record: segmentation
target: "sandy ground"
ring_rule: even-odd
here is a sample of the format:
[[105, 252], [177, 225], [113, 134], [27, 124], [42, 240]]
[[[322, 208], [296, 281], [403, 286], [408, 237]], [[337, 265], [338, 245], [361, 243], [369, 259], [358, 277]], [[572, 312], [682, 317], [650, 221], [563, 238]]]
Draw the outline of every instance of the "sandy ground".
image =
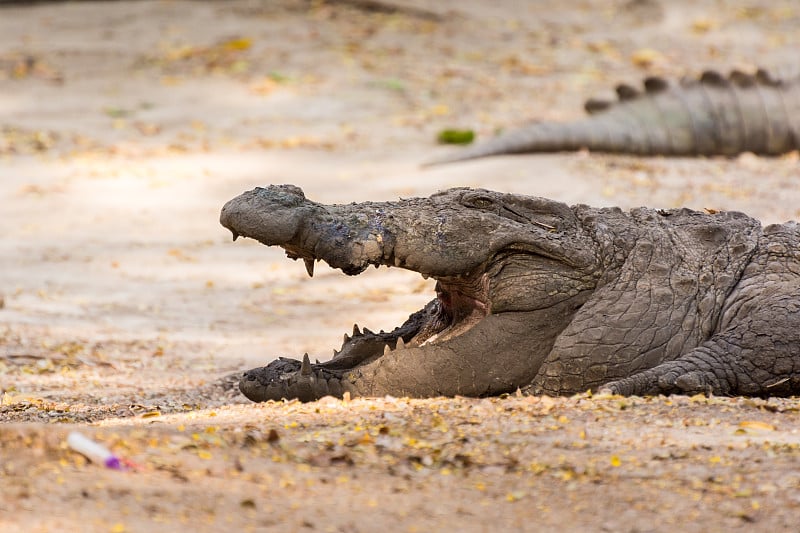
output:
[[[557, 3], [397, 0], [387, 12], [366, 9], [368, 1], [234, 0], [222, 2], [138, 1], [0, 6], [0, 530], [5, 531], [397, 531], [601, 530], [606, 531], [796, 531], [800, 518], [800, 405], [796, 400], [704, 399], [535, 398], [330, 401], [251, 405], [223, 378], [229, 373], [265, 363], [278, 355], [327, 357], [354, 321], [372, 329], [391, 328], [429, 299], [431, 286], [414, 273], [382, 269], [352, 279], [319, 265], [314, 280], [279, 251], [231, 239], [216, 222], [221, 204], [245, 189], [270, 183], [294, 183], [319, 202], [344, 202], [427, 194], [452, 186], [479, 186], [599, 205], [739, 209], [770, 223], [800, 217], [799, 158], [641, 159], [580, 153], [501, 158], [423, 170], [418, 164], [449, 149], [435, 145], [435, 133], [445, 127], [472, 127], [482, 136], [532, 120], [577, 118], [584, 98], [653, 73], [678, 77], [707, 68], [774, 66], [797, 60], [800, 16], [796, 1], [675, 2], [566, 0]], [[125, 473], [102, 469], [65, 448], [66, 435], [75, 429], [92, 436], [135, 464]]]

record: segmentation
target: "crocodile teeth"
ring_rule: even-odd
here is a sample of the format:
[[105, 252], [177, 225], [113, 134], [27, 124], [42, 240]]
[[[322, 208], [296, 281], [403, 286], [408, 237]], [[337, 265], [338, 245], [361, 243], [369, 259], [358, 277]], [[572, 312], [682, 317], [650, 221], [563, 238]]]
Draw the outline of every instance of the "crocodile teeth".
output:
[[308, 353], [304, 353], [303, 360], [301, 365], [300, 374], [304, 376], [309, 376], [312, 372], [311, 364], [309, 358]]
[[356, 324], [354, 324], [353, 329], [353, 333], [351, 334], [355, 337], [356, 336], [362, 335], [362, 333], [358, 325]]
[[429, 274], [423, 273], [421, 275], [423, 279], [427, 280], [430, 277]]
[[232, 239], [234, 242], [238, 239], [239, 235], [239, 234], [233, 231], [232, 232]]
[[314, 261], [315, 260], [307, 258], [303, 258], [305, 266], [307, 272], [310, 277], [313, 277], [314, 271]]
[[340, 352], [335, 349], [333, 349], [333, 357], [334, 357], [338, 356]]
[[350, 342], [351, 338], [346, 332], [343, 336], [343, 346], [349, 342]]
[[403, 337], [399, 337], [396, 344], [396, 350], [400, 350], [405, 348], [405, 344], [403, 339], [401, 338]]
[[384, 352], [383, 354], [384, 356], [390, 353], [391, 353], [392, 350], [388, 343], [384, 347]]
[[320, 363], [319, 359], [315, 359], [315, 364], [319, 365]]
[[366, 335], [374, 335], [374, 333], [372, 331], [365, 327], [363, 330], [363, 334]]

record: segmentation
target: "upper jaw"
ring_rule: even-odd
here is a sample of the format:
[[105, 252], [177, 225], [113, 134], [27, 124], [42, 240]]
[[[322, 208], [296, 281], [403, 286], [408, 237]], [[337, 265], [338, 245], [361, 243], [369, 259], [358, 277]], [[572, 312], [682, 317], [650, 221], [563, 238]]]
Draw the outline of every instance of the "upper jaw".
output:
[[[232, 232], [235, 240], [238, 236], [250, 237], [268, 246], [277, 245], [283, 247], [291, 259], [303, 259], [308, 273], [313, 276], [315, 262], [321, 260], [349, 275], [360, 274], [370, 265], [378, 266], [383, 265], [403, 268], [418, 272], [424, 277], [441, 277], [465, 275], [484, 261], [483, 253], [468, 245], [464, 253], [454, 254], [434, 241], [427, 242], [422, 237], [430, 237], [414, 225], [421, 206], [404, 205], [405, 201], [395, 202], [340, 205], [323, 205], [306, 199], [301, 189], [291, 185], [271, 185], [265, 188], [257, 188], [242, 194], [226, 203], [220, 215], [220, 223]], [[408, 233], [408, 227], [416, 228], [412, 238]], [[400, 204], [404, 209], [393, 209]]]

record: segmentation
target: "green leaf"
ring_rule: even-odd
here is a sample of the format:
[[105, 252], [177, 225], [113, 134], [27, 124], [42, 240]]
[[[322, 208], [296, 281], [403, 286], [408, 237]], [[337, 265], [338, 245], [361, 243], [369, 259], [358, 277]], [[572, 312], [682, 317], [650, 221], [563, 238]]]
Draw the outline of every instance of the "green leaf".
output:
[[441, 131], [440, 131], [437, 137], [439, 143], [446, 144], [458, 144], [463, 145], [472, 143], [474, 141], [475, 135], [473, 130], [446, 129]]

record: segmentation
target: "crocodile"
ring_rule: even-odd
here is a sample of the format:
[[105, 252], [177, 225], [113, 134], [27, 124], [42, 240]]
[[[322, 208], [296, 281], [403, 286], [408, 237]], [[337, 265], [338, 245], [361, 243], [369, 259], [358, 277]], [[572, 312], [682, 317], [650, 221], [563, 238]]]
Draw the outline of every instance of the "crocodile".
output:
[[762, 155], [780, 155], [800, 148], [800, 73], [787, 66], [783, 75], [774, 75], [761, 68], [752, 75], [735, 69], [727, 77], [715, 71], [705, 71], [697, 78], [688, 78], [672, 84], [660, 77], [645, 78], [642, 90], [626, 83], [616, 86], [617, 100], [589, 99], [584, 106], [589, 116], [573, 122], [544, 122], [534, 123], [427, 163], [433, 165], [506, 154], [537, 153], [581, 150], [649, 156], [733, 156], [747, 151]]
[[595, 390], [627, 395], [690, 394], [781, 396], [800, 394], [800, 228], [793, 222], [763, 227], [759, 221], [737, 212], [602, 208], [566, 204], [544, 198], [469, 188], [453, 188], [428, 197], [326, 206], [307, 199], [300, 188], [290, 185], [272, 185], [246, 192], [224, 204], [219, 221], [234, 234], [284, 248], [288, 258], [302, 259], [310, 276], [320, 259], [349, 275], [357, 275], [371, 265], [405, 268], [435, 280], [435, 297], [391, 332], [376, 332], [356, 326], [330, 360], [320, 363], [283, 357], [244, 373], [238, 388], [254, 402], [293, 398], [308, 402], [324, 396], [485, 396], [516, 392], [557, 395]]

